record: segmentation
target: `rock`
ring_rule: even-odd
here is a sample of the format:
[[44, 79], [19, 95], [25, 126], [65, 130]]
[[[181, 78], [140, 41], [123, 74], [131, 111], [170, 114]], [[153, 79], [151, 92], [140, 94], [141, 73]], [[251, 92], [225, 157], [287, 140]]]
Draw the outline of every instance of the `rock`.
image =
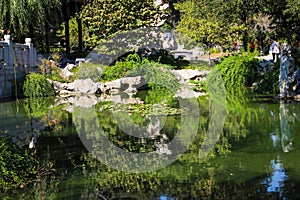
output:
[[60, 90], [56, 92], [58, 93], [57, 94], [60, 96], [68, 96], [76, 94], [78, 94], [74, 92], [69, 90]]
[[55, 87], [53, 88], [57, 91], [65, 89], [65, 88], [67, 84], [65, 83], [63, 83], [56, 81], [49, 80], [51, 81], [47, 80]]
[[123, 91], [127, 91], [132, 92], [137, 91], [137, 89], [145, 85], [146, 83], [143, 77], [141, 76], [138, 76], [134, 77], [127, 77], [123, 78], [120, 80], [121, 84], [121, 88], [119, 88]]
[[97, 104], [99, 102], [96, 96], [94, 95], [82, 95], [78, 96], [78, 95], [74, 97], [74, 106], [84, 108], [90, 108]]
[[80, 80], [82, 79], [76, 80], [74, 82], [74, 92], [78, 92], [84, 94], [95, 94], [98, 90], [98, 83], [93, 82], [90, 78], [86, 79]]
[[107, 82], [104, 83], [104, 88], [106, 88], [110, 90], [113, 89], [120, 89], [121, 87], [121, 81], [122, 80], [118, 79], [113, 81]]
[[137, 89], [145, 85], [146, 83], [143, 77], [141, 76], [138, 76], [134, 77], [126, 77], [112, 81], [103, 83], [103, 84], [99, 86], [100, 90], [103, 92], [111, 91], [116, 90], [129, 92], [133, 92], [137, 91]]
[[69, 80], [74, 74], [67, 69], [68, 65], [67, 67], [63, 69], [60, 73], [60, 76], [64, 79]]
[[65, 89], [72, 91], [76, 90], [75, 89], [75, 82], [71, 82], [71, 83], [66, 84]]
[[74, 64], [67, 64], [67, 65], [64, 69], [68, 70], [69, 71], [73, 69], [76, 65]]
[[182, 87], [181, 89], [176, 92], [175, 97], [179, 98], [177, 97], [179, 97], [183, 99], [196, 98], [200, 96], [202, 96], [206, 95], [206, 93], [196, 92], [187, 87]]
[[199, 80], [199, 76], [202, 79], [208, 75], [209, 71], [202, 71], [190, 69], [185, 69], [183, 70], [172, 70], [172, 72], [176, 77], [179, 81], [179, 82], [183, 84], [188, 83], [189, 80], [198, 78]]

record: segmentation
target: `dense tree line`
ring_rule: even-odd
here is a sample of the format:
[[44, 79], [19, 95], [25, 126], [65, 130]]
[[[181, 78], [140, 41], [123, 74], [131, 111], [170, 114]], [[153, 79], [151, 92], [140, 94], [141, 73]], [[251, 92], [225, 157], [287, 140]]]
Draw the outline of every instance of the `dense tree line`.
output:
[[[299, 25], [299, 19], [300, 1], [287, 0], [283, 1], [277, 0], [273, 1], [249, 0], [228, 0], [230, 1], [212, 0], [210, 1], [204, 0], [198, 1], [182, 1], [176, 5], [177, 9], [181, 11], [181, 20], [178, 26], [178, 30], [188, 35], [196, 40], [210, 45], [217, 44], [226, 47], [226, 45], [231, 45], [236, 40], [241, 40], [244, 44], [256, 40], [262, 50], [265, 50], [264, 42], [269, 39], [273, 39], [277, 37], [293, 45], [297, 45], [300, 38]], [[247, 49], [247, 44], [243, 46]]]
[[[271, 39], [275, 36], [288, 42], [293, 45], [297, 45], [300, 38], [300, 27], [299, 23], [300, 15], [300, 0], [271, 0], [230, 0], [226, 1], [216, 0], [170, 0], [162, 1], [160, 6], [155, 6], [153, 0], [140, 1], [136, 0], [127, 0], [123, 1], [107, 0], [0, 0], [0, 16], [2, 29], [9, 29], [14, 36], [15, 40], [20, 41], [25, 37], [42, 38], [39, 42], [43, 42], [45, 48], [48, 48], [50, 44], [50, 33], [55, 39], [57, 30], [61, 29], [61, 25], [64, 24], [63, 38], [61, 44], [65, 47], [65, 51], [70, 52], [70, 34], [81, 40], [75, 44], [81, 48], [83, 44], [88, 49], [98, 44], [99, 39], [107, 37], [118, 32], [144, 26], [153, 26], [157, 17], [164, 16], [167, 21], [176, 26], [178, 31], [183, 33], [198, 41], [210, 46], [217, 44], [225, 48], [229, 48], [237, 40], [245, 44], [251, 41], [257, 41]], [[69, 23], [73, 16], [76, 20], [76, 29], [71, 27]], [[164, 10], [159, 7], [165, 3], [169, 3], [169, 7]], [[261, 46], [262, 49], [266, 47]]]

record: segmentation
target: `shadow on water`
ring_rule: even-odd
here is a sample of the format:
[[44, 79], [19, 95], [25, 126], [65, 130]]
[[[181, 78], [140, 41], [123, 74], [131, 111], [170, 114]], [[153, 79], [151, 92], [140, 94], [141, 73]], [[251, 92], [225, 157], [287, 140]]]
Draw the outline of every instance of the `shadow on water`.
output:
[[[199, 150], [205, 137], [205, 133], [208, 127], [210, 108], [209, 100], [205, 98], [198, 99], [201, 109], [198, 132], [189, 150], [172, 164], [162, 169], [145, 173], [133, 173], [117, 171], [100, 162], [91, 154], [87, 151], [78, 134], [70, 113], [70, 101], [54, 106], [53, 102], [47, 107], [40, 105], [37, 100], [31, 104], [27, 101], [21, 101], [17, 110], [15, 102], [5, 102], [0, 104], [1, 114], [1, 124], [0, 128], [2, 136], [16, 138], [15, 142], [26, 149], [33, 132], [37, 139], [37, 154], [41, 162], [51, 161], [55, 170], [53, 174], [43, 177], [39, 187], [37, 183], [31, 187], [4, 193], [0, 197], [10, 199], [146, 199], [170, 200], [185, 199], [299, 199], [300, 177], [299, 147], [300, 135], [296, 133], [300, 127], [300, 107], [298, 103], [280, 103], [267, 100], [251, 101], [228, 106], [228, 115], [225, 122], [224, 131], [214, 149], [204, 159], [199, 159]], [[91, 123], [97, 123], [106, 131], [106, 135], [116, 144], [120, 147], [139, 152], [151, 151], [156, 148], [155, 143], [163, 138], [173, 138], [175, 130], [180, 129], [180, 117], [176, 115], [168, 115], [164, 122], [163, 132], [158, 133], [157, 137], [144, 143], [140, 140], [126, 134], [117, 126], [116, 119], [112, 114], [114, 108], [123, 109], [115, 104], [103, 101], [95, 105], [98, 111], [96, 121], [91, 118]], [[142, 114], [133, 114], [131, 105], [131, 113], [123, 119], [131, 119], [137, 124], [147, 125], [150, 121]], [[119, 117], [127, 115], [124, 111]], [[173, 105], [177, 105], [176, 101], [171, 103]], [[40, 104], [46, 103], [43, 99]], [[127, 110], [130, 105], [125, 105]]]

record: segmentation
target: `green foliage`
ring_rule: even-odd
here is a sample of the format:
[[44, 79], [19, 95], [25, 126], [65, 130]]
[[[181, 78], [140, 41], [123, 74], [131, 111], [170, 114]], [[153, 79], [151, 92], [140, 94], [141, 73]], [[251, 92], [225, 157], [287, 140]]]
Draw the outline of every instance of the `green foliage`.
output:
[[36, 179], [37, 169], [37, 162], [30, 154], [30, 152], [25, 152], [25, 151], [6, 139], [0, 138], [0, 190], [8, 190], [16, 188], [22, 188], [32, 183]]
[[[78, 49], [78, 23], [75, 17], [74, 17], [69, 20], [69, 39], [70, 47], [72, 50], [76, 50], [77, 47]], [[56, 34], [58, 38], [64, 38], [66, 33], [65, 26], [65, 22], [61, 24], [61, 29], [58, 30]]]
[[174, 92], [169, 89], [165, 88], [161, 88], [159, 89], [153, 90], [149, 90], [146, 97], [145, 102], [145, 103], [150, 104], [164, 103], [170, 105], [173, 101]]
[[53, 81], [56, 81], [64, 83], [71, 81], [69, 79], [68, 81], [63, 78], [57, 73], [50, 73], [52, 74], [47, 74], [46, 77]]
[[130, 76], [140, 75], [144, 77], [148, 85], [153, 89], [165, 88], [169, 89], [174, 92], [179, 88], [179, 86], [178, 79], [173, 75], [171, 71], [172, 67], [168, 65], [164, 65], [159, 63], [153, 62], [145, 62], [138, 65], [136, 67], [130, 71]]
[[19, 38], [23, 35], [30, 33], [30, 27], [34, 27], [40, 31], [45, 31], [44, 26], [49, 20], [50, 13], [55, 14], [60, 5], [60, 0], [30, 0], [26, 1], [20, 0], [1, 0], [0, 3], [1, 9], [0, 10], [1, 26], [7, 29], [11, 29], [12, 33]]
[[102, 75], [102, 70], [103, 66], [99, 66], [99, 64], [89, 63], [82, 63], [78, 68], [77, 72], [75, 72], [75, 79], [85, 79], [89, 78], [93, 80], [94, 82], [99, 81]]
[[44, 75], [36, 73], [32, 73], [27, 75], [25, 80], [23, 88], [24, 94], [27, 97], [39, 97], [54, 96], [55, 94], [55, 92], [53, 87], [49, 82]]
[[24, 108], [26, 112], [26, 114], [30, 117], [39, 118], [37, 117], [42, 117], [48, 114], [48, 113], [50, 109], [51, 105], [53, 105], [55, 100], [54, 97], [46, 97], [48, 98], [42, 97], [38, 97], [40, 98], [28, 98], [24, 100]]
[[[247, 54], [232, 56], [224, 59], [220, 64], [216, 65], [215, 70], [217, 70], [220, 74], [222, 76], [222, 80], [224, 83], [226, 90], [239, 91], [245, 89], [245, 87], [249, 87], [250, 86], [256, 81], [257, 77], [257, 68], [259, 64], [259, 60], [255, 58], [253, 54], [249, 54], [245, 53]], [[213, 78], [213, 75], [209, 75], [210, 78]]]
[[271, 71], [264, 73], [264, 75], [260, 77], [261, 79], [262, 80], [257, 83], [257, 86], [255, 86], [254, 90], [256, 93], [265, 94], [278, 94], [279, 92], [279, 72], [280, 74], [279, 66]]
[[225, 47], [230, 47], [234, 41], [241, 39], [241, 32], [245, 30], [245, 25], [237, 23], [232, 17], [225, 18], [224, 16], [226, 13], [227, 3], [222, 3], [219, 1], [184, 1], [176, 4], [176, 8], [181, 11], [181, 20], [178, 25], [177, 30], [182, 33], [197, 41], [205, 44], [210, 46], [212, 44], [219, 44]]
[[80, 14], [84, 25], [88, 28], [89, 37], [84, 38], [86, 47], [93, 47], [100, 43], [100, 38], [104, 38], [118, 32], [132, 29], [145, 26], [150, 26], [154, 22], [155, 18], [155, 14], [162, 13], [159, 9], [155, 7], [152, 0], [146, 0], [142, 1], [138, 0], [127, 0], [123, 1], [107, 0], [95, 0], [93, 1], [89, 1], [83, 8]]
[[[131, 54], [122, 61], [117, 62], [115, 65], [106, 67], [101, 78], [102, 81], [106, 81], [115, 80], [123, 77], [138, 76], [143, 76], [148, 86], [149, 86], [154, 90], [159, 90], [163, 88], [169, 90], [166, 94], [170, 92], [174, 94], [175, 91], [179, 88], [179, 84], [177, 78], [172, 74], [171, 70], [174, 67], [167, 65], [161, 64], [157, 62], [150, 61], [146, 59], [142, 59], [136, 54]], [[163, 91], [167, 92], [164, 90]]]
[[141, 60], [138, 54], [130, 54], [124, 61], [120, 61], [115, 64], [116, 65], [106, 67], [104, 70], [102, 75], [101, 78], [102, 81], [106, 81], [115, 80], [123, 77], [131, 70], [135, 68], [145, 62], [148, 62], [145, 60]]
[[292, 51], [292, 56], [294, 59], [294, 63], [296, 68], [300, 68], [300, 48], [299, 47], [297, 48], [293, 48]]
[[277, 36], [277, 38], [280, 38], [287, 39], [288, 43], [294, 46], [298, 46], [298, 43], [300, 39], [299, 31], [300, 31], [299, 21], [300, 17], [299, 12], [299, 7], [300, 3], [299, 0], [286, 0], [282, 1], [278, 0], [273, 1], [269, 0], [264, 2], [264, 12], [270, 16], [273, 34]]
[[212, 66], [213, 68], [214, 64], [213, 62], [209, 63], [208, 61], [200, 60], [195, 63], [191, 63], [188, 65], [183, 67], [183, 69], [193, 69], [197, 70], [195, 69], [202, 71], [209, 71], [213, 69]]

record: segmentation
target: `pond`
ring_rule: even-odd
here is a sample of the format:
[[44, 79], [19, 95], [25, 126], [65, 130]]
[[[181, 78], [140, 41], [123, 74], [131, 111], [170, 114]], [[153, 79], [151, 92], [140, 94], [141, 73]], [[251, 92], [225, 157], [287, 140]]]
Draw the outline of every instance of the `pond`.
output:
[[[146, 98], [122, 95], [113, 98], [103, 97], [85, 97], [79, 101], [74, 98], [23, 100], [4, 102], [0, 103], [0, 126], [2, 137], [9, 137], [20, 147], [27, 149], [31, 138], [36, 138], [36, 156], [43, 168], [40, 172], [38, 180], [30, 187], [11, 191], [0, 195], [2, 199], [149, 199], [167, 200], [188, 199], [300, 199], [300, 164], [299, 160], [300, 150], [300, 105], [296, 102], [279, 102], [270, 98], [258, 98], [236, 99], [227, 104], [221, 133], [217, 137], [216, 142], [207, 134], [212, 120], [214, 106], [208, 97], [198, 97], [196, 115], [190, 109], [188, 112], [176, 109], [184, 104], [178, 100], [173, 100], [166, 105], [155, 104], [151, 106], [141, 103]], [[210, 149], [202, 148], [207, 138], [212, 139]], [[137, 155], [148, 155], [143, 157], [126, 157], [128, 152]], [[86, 102], [91, 100], [96, 103], [89, 107]], [[185, 100], [190, 105], [195, 105], [195, 101]], [[188, 149], [184, 146], [189, 140]], [[138, 132], [143, 137], [134, 135]], [[186, 150], [184, 153], [177, 149]]]

